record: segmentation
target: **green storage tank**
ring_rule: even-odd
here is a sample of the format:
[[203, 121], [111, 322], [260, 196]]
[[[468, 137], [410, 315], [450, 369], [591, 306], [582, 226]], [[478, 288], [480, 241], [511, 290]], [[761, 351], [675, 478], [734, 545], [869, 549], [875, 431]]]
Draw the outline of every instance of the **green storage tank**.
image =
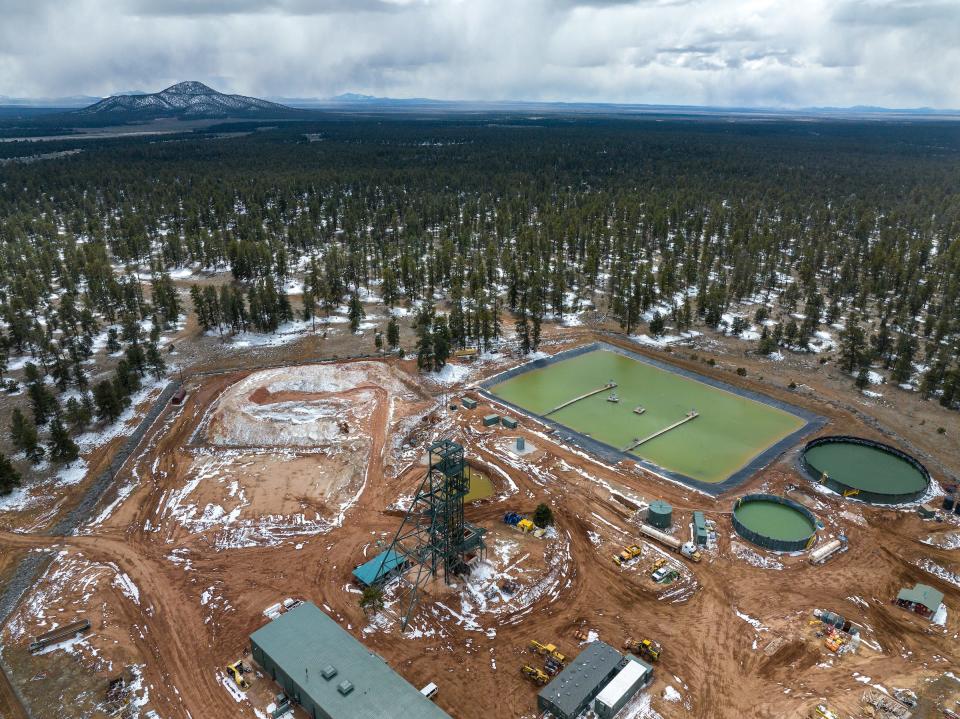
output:
[[497, 414], [492, 414], [484, 417], [483, 422], [483, 426], [493, 426], [499, 424], [500, 418]]
[[661, 529], [668, 529], [672, 524], [672, 507], [668, 502], [661, 500], [656, 500], [650, 504], [648, 509], [647, 522], [654, 527]]
[[478, 402], [476, 400], [469, 397], [464, 397], [462, 400], [462, 404], [464, 408], [469, 409], [474, 409], [478, 406]]
[[512, 429], [517, 429], [518, 425], [517, 420], [508, 417], [504, 417], [501, 421], [504, 427]]

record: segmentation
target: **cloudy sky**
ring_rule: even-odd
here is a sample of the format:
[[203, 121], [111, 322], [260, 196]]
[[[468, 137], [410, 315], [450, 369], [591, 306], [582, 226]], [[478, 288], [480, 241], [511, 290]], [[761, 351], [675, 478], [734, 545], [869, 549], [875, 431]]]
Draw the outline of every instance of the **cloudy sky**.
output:
[[222, 91], [274, 97], [327, 97], [346, 92], [396, 97], [429, 97], [446, 99], [598, 101], [746, 106], [880, 105], [890, 107], [960, 108], [960, 0], [95, 0], [0, 0], [0, 95], [27, 97], [110, 94], [122, 90], [157, 90], [182, 79], [198, 79]]

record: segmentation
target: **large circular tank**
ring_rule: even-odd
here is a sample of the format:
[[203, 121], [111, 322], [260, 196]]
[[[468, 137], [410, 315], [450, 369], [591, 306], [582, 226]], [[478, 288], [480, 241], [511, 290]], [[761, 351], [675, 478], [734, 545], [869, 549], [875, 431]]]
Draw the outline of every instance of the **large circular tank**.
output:
[[849, 436], [825, 436], [808, 442], [802, 453], [801, 464], [810, 478], [845, 496], [877, 504], [898, 504], [916, 501], [925, 495], [930, 483], [930, 474], [919, 461], [894, 447], [868, 439]]
[[670, 527], [672, 523], [672, 507], [668, 502], [661, 500], [655, 500], [649, 505], [647, 516], [647, 522], [654, 527], [661, 529], [666, 529]]
[[817, 518], [806, 508], [791, 500], [779, 496], [767, 494], [750, 494], [740, 498], [734, 503], [732, 521], [734, 528], [740, 536], [757, 545], [766, 549], [785, 552], [800, 551], [813, 545], [817, 528]]

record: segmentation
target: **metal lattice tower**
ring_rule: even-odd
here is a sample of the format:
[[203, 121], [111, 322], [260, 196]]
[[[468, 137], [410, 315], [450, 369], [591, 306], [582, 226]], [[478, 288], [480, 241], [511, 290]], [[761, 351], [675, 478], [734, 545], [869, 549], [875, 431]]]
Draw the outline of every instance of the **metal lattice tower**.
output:
[[429, 447], [427, 472], [389, 548], [404, 558], [407, 568], [400, 581], [407, 587], [406, 606], [401, 627], [405, 630], [418, 601], [419, 594], [424, 585], [441, 572], [445, 583], [450, 584], [455, 575], [467, 570], [465, 559], [467, 554], [476, 550], [482, 553], [484, 531], [464, 521], [464, 498], [469, 491], [469, 475], [462, 446], [449, 440], [440, 440]]

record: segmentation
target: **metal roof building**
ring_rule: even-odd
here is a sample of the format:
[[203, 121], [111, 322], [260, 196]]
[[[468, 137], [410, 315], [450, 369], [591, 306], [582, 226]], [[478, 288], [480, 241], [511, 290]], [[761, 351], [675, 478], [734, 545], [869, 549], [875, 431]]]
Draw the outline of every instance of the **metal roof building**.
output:
[[551, 712], [558, 719], [573, 719], [582, 713], [617, 673], [625, 660], [621, 653], [609, 645], [601, 641], [593, 641], [581, 653], [548, 684], [538, 693], [538, 710]]
[[906, 588], [900, 590], [897, 597], [897, 603], [919, 613], [926, 615], [936, 613], [944, 598], [943, 593], [930, 586], [918, 583], [912, 589]]
[[403, 566], [406, 560], [404, 556], [392, 549], [388, 549], [353, 570], [352, 574], [357, 581], [366, 586], [371, 586], [378, 583], [388, 577], [394, 570]]
[[447, 715], [386, 664], [384, 660], [367, 649], [312, 603], [306, 602], [283, 614], [251, 635], [250, 639], [253, 658], [268, 676], [274, 679], [289, 697], [301, 705], [311, 719], [450, 719]]

